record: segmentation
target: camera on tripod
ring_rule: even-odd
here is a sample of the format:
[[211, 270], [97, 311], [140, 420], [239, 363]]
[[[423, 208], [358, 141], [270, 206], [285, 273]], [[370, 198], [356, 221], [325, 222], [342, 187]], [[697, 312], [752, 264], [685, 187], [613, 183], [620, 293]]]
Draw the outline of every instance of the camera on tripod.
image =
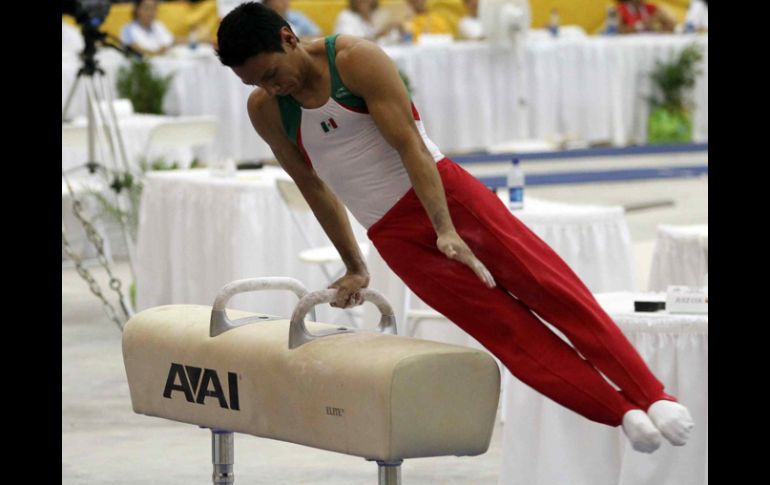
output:
[[62, 0], [62, 15], [67, 14], [73, 16], [78, 24], [80, 25], [85, 47], [82, 54], [89, 69], [93, 69], [93, 57], [96, 52], [96, 41], [104, 41], [106, 34], [99, 29], [109, 13], [111, 6], [110, 0]]
[[108, 14], [111, 6], [111, 0], [62, 0], [62, 14], [68, 14], [73, 16], [81, 25], [90, 24], [97, 28], [102, 23]]
[[103, 23], [109, 12], [111, 5], [110, 0], [62, 0], [62, 15], [67, 14], [73, 16], [80, 25], [85, 26], [90, 26], [97, 29]]

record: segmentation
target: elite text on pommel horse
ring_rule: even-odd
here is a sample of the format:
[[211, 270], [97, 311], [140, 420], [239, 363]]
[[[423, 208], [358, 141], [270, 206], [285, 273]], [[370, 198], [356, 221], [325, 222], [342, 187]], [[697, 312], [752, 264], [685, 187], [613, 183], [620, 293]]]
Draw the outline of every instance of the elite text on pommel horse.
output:
[[[303, 320], [317, 304], [333, 301], [336, 291], [332, 289], [309, 293], [300, 282], [289, 278], [260, 278], [235, 281], [222, 288], [213, 306], [173, 305], [151, 308], [135, 315], [124, 327], [123, 354], [133, 408], [138, 413], [211, 428], [215, 484], [233, 484], [233, 432], [239, 432], [357, 456], [379, 463], [379, 484], [401, 484], [400, 466], [404, 459], [447, 455], [470, 456], [484, 454], [490, 445], [499, 397], [500, 375], [498, 365], [488, 353], [475, 349], [398, 336], [391, 307], [376, 290], [361, 290], [365, 300], [377, 305], [382, 314], [378, 333]], [[230, 310], [231, 321], [225, 311], [226, 302], [238, 292], [287, 288], [301, 297], [290, 319]]]

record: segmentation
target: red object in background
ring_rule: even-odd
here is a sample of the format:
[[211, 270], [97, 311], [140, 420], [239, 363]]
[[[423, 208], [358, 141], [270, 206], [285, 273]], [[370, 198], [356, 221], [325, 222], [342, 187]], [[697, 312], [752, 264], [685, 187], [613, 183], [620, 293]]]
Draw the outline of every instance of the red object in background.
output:
[[629, 1], [619, 4], [618, 9], [622, 23], [623, 24], [633, 26], [641, 25], [643, 29], [646, 29], [650, 20], [657, 10], [657, 6], [650, 4], [645, 4], [638, 6]]

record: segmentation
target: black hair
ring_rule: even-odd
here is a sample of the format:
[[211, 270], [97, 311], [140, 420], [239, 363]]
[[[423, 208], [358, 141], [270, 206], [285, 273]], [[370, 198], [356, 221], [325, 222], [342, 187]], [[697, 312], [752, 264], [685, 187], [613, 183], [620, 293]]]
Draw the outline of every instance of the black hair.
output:
[[229, 67], [240, 66], [249, 58], [262, 53], [284, 52], [279, 30], [283, 27], [291, 28], [287, 22], [276, 12], [260, 3], [248, 2], [240, 5], [226, 15], [222, 20], [218, 29], [217, 36], [218, 47], [217, 54], [222, 64]]
[[[146, 0], [133, 0], [132, 4], [133, 2], [132, 16], [134, 20], [137, 20], [137, 12], [139, 7], [142, 3], [142, 2]], [[156, 2], [155, 0], [156, 6], [159, 2], [156, 0]]]
[[[357, 11], [355, 7], [355, 0], [348, 0], [348, 9], [353, 12], [357, 13], [361, 13]], [[372, 7], [372, 11], [378, 10], [379, 6], [379, 1], [375, 0], [373, 3]]]

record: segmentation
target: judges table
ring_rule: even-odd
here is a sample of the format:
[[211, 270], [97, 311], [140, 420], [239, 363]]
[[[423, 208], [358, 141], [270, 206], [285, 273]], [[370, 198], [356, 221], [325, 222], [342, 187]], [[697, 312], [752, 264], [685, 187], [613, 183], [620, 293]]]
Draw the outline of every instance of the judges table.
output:
[[[401, 70], [409, 77], [414, 99], [429, 136], [446, 152], [481, 150], [512, 139], [531, 138], [558, 140], [566, 138], [594, 142], [610, 142], [620, 145], [646, 142], [648, 106], [644, 96], [651, 93], [651, 82], [648, 75], [657, 60], [667, 60], [692, 42], [704, 47], [704, 64], [695, 86], [694, 139], [699, 142], [708, 140], [708, 36], [647, 34], [605, 37], [599, 36], [555, 39], [531, 34], [521, 55], [510, 49], [497, 48], [481, 42], [458, 42], [446, 45], [388, 46], [384, 48]], [[200, 46], [195, 52], [179, 45], [167, 55], [153, 58], [151, 62], [159, 74], [174, 76], [164, 107], [168, 113], [180, 115], [216, 115], [221, 125], [213, 156], [231, 156], [241, 159], [272, 157], [268, 147], [254, 132], [246, 112], [246, 100], [252, 88], [244, 85], [229, 69], [221, 65], [210, 46]], [[80, 67], [77, 58], [62, 55], [62, 101], [63, 105]], [[115, 51], [101, 51], [97, 57], [113, 86], [118, 68], [126, 63]], [[72, 109], [74, 114], [85, 114], [82, 85], [75, 93]]]
[[[222, 286], [236, 279], [270, 276], [290, 276], [298, 279], [311, 290], [326, 288], [328, 284], [319, 267], [301, 262], [296, 255], [306, 247], [288, 209], [276, 189], [276, 178], [290, 178], [282, 169], [269, 166], [259, 170], [239, 171], [232, 177], [220, 176], [208, 170], [153, 172], [148, 174], [142, 196], [137, 247], [137, 310], [165, 304], [213, 304], [214, 297]], [[289, 291], [237, 294], [228, 304], [229, 308], [285, 316], [290, 316], [297, 300]], [[331, 244], [312, 213], [296, 214], [314, 246]], [[339, 320], [343, 312], [324, 305], [318, 307], [318, 319], [329, 322]], [[365, 238], [362, 227], [354, 227], [357, 237]]]
[[644, 294], [625, 292], [597, 294], [597, 299], [638, 351], [653, 373], [680, 402], [689, 408], [695, 423], [689, 442], [683, 447], [673, 447], [666, 441], [654, 454], [645, 454], [634, 451], [620, 428], [613, 428], [590, 421], [562, 407], [509, 376], [507, 397], [503, 403], [508, 415], [503, 432], [503, 454], [500, 485], [564, 484], [575, 485], [702, 485], [708, 483], [708, 315], [669, 314], [665, 312], [634, 313], [633, 299], [665, 298], [665, 294]]

